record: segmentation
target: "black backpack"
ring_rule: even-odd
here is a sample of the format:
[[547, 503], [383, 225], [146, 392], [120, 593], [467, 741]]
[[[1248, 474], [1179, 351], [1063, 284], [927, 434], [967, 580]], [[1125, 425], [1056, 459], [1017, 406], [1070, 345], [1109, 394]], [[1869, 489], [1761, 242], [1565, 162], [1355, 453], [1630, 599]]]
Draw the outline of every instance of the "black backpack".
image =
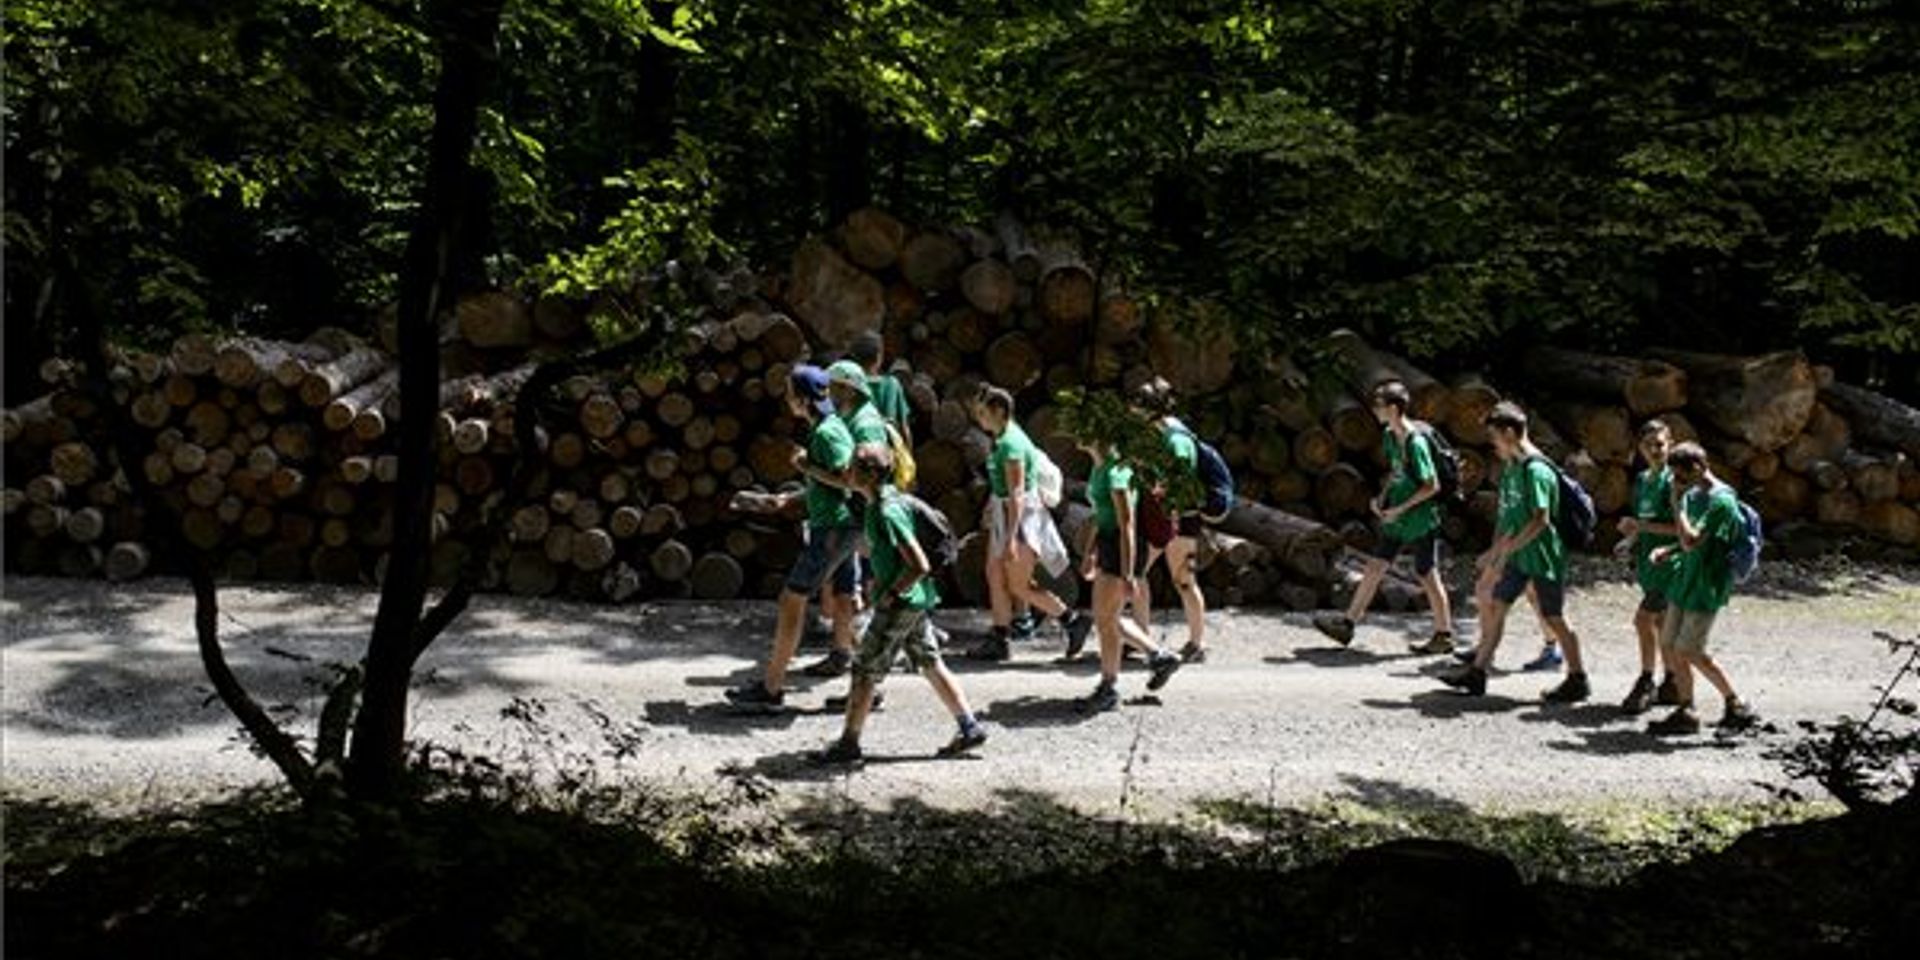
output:
[[897, 491], [892, 495], [906, 506], [913, 519], [915, 537], [934, 572], [956, 565], [959, 553], [959, 539], [947, 517], [938, 509], [913, 494]]
[[1440, 490], [1434, 499], [1445, 498], [1459, 501], [1462, 497], [1460, 478], [1460, 462], [1457, 452], [1437, 429], [1425, 422], [1415, 421], [1411, 432], [1425, 438], [1428, 443]]
[[1563, 542], [1570, 549], [1584, 549], [1592, 544], [1598, 521], [1597, 509], [1591, 496], [1580, 483], [1551, 460], [1541, 457], [1530, 457], [1528, 462], [1538, 461], [1547, 465], [1554, 471], [1558, 488], [1558, 508], [1551, 519]]

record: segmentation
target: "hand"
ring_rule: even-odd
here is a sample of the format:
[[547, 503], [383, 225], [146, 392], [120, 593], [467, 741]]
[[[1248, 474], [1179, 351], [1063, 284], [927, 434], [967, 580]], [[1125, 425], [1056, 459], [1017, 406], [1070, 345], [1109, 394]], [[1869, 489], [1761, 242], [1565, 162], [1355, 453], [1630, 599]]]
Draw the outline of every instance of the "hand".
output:
[[1484, 552], [1476, 558], [1475, 567], [1479, 570], [1488, 570], [1497, 566], [1503, 558], [1496, 547]]
[[1630, 517], [1624, 517], [1619, 520], [1617, 527], [1618, 531], [1625, 537], [1633, 537], [1637, 535], [1639, 531], [1639, 522], [1636, 518]]
[[809, 464], [809, 459], [804, 449], [796, 449], [791, 458], [792, 465], [798, 470], [804, 472], [807, 468]]
[[1650, 561], [1656, 565], [1666, 563], [1675, 553], [1673, 546], [1664, 546], [1654, 550], [1650, 555]]
[[1628, 559], [1632, 551], [1632, 541], [1629, 539], [1623, 539], [1616, 543], [1612, 551], [1614, 558], [1620, 560], [1624, 560]]
[[1395, 507], [1379, 512], [1379, 516], [1383, 523], [1391, 524], [1404, 515], [1405, 511], [1404, 507]]
[[1369, 501], [1369, 509], [1376, 517], [1385, 518], [1385, 514], [1381, 505], [1381, 501], [1377, 497]]

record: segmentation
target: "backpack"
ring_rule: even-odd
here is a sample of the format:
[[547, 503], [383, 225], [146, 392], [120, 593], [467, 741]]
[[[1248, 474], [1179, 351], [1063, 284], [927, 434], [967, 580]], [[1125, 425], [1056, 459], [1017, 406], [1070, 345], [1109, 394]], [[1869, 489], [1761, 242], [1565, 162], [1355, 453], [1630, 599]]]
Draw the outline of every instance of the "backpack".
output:
[[1045, 451], [1036, 447], [1034, 459], [1035, 488], [1043, 505], [1049, 509], [1058, 508], [1064, 496], [1064, 474]]
[[1558, 488], [1558, 508], [1551, 519], [1563, 542], [1570, 549], [1582, 549], [1591, 545], [1598, 522], [1597, 510], [1591, 496], [1580, 483], [1546, 457], [1531, 457], [1528, 462], [1536, 461], [1546, 464], [1554, 472]]
[[910, 491], [914, 486], [917, 479], [917, 466], [911, 446], [905, 439], [903, 434], [889, 421], [885, 426], [894, 469], [893, 484], [902, 491]]
[[1196, 435], [1182, 423], [1173, 428], [1185, 433], [1194, 441], [1196, 449], [1196, 474], [1205, 492], [1204, 502], [1199, 512], [1202, 518], [1209, 521], [1218, 521], [1233, 509], [1236, 503], [1235, 484], [1231, 469], [1217, 448]]
[[1764, 544], [1764, 532], [1761, 518], [1755, 508], [1742, 500], [1736, 500], [1742, 518], [1742, 529], [1728, 550], [1728, 567], [1736, 584], [1746, 582], [1758, 568]]
[[932, 505], [912, 494], [896, 490], [894, 495], [907, 508], [913, 519], [915, 537], [926, 556], [933, 572], [956, 565], [959, 554], [959, 539], [947, 517]]
[[1447, 440], [1430, 423], [1414, 421], [1413, 432], [1425, 438], [1428, 443], [1440, 490], [1434, 499], [1446, 498], [1458, 501], [1462, 498], [1460, 479], [1460, 461], [1457, 453]]

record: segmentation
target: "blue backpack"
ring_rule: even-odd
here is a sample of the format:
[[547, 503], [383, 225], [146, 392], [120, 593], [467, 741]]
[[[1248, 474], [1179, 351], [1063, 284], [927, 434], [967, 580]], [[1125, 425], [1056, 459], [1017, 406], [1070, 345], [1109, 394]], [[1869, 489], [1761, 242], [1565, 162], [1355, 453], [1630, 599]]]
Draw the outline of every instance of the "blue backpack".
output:
[[1235, 485], [1231, 469], [1217, 448], [1197, 436], [1183, 423], [1176, 422], [1175, 428], [1193, 439], [1196, 449], [1196, 474], [1205, 491], [1205, 499], [1200, 513], [1203, 519], [1217, 522], [1233, 509], [1236, 503]]
[[1547, 465], [1555, 474], [1558, 490], [1558, 508], [1550, 520], [1568, 549], [1583, 549], [1591, 545], [1598, 522], [1597, 508], [1591, 496], [1579, 482], [1546, 457], [1530, 458]]
[[1743, 501], [1737, 501], [1743, 523], [1739, 535], [1728, 549], [1728, 567], [1736, 584], [1746, 582], [1757, 569], [1764, 546], [1764, 532], [1761, 518], [1755, 508]]

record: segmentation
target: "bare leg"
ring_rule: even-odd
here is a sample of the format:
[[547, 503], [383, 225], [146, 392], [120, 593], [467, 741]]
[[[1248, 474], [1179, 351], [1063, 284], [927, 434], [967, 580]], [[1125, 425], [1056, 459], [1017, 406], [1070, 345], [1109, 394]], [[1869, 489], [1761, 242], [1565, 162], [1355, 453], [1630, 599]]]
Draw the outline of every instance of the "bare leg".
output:
[[1180, 595], [1188, 629], [1189, 645], [1199, 650], [1204, 643], [1206, 601], [1195, 574], [1195, 539], [1190, 537], [1176, 537], [1169, 545], [1166, 555], [1169, 572]]
[[1473, 665], [1482, 670], [1487, 669], [1502, 639], [1509, 605], [1493, 598], [1493, 589], [1499, 578], [1499, 571], [1489, 569], [1482, 574], [1476, 588], [1480, 627], [1480, 636]]
[[770, 692], [777, 693], [783, 690], [787, 669], [798, 648], [808, 598], [806, 594], [784, 589], [779, 600], [774, 641], [764, 675], [764, 686]]
[[854, 627], [855, 612], [858, 604], [857, 595], [834, 592], [828, 594], [827, 610], [832, 626], [832, 648], [838, 651], [851, 654], [855, 647], [856, 637]]
[[1542, 618], [1550, 636], [1559, 642], [1564, 652], [1566, 670], [1567, 674], [1576, 674], [1584, 672], [1579, 639], [1564, 617]]
[[990, 554], [985, 563], [986, 579], [988, 588], [991, 623], [996, 628], [1006, 628], [1011, 624], [1013, 600], [1009, 586], [1008, 572], [1002, 556]]
[[971, 715], [971, 709], [963, 690], [959, 686], [957, 680], [941, 660], [937, 660], [922, 670], [922, 675], [926, 678], [945, 707], [956, 720]]
[[1160, 548], [1148, 546], [1144, 565], [1140, 576], [1136, 578], [1131, 602], [1134, 619], [1141, 630], [1151, 632], [1152, 589], [1149, 574], [1162, 554]]
[[842, 739], [855, 744], [860, 740], [865, 723], [871, 712], [872, 704], [877, 685], [874, 679], [856, 675], [851, 684], [843, 727]]
[[1363, 572], [1363, 577], [1352, 598], [1346, 615], [1349, 620], [1357, 624], [1364, 616], [1371, 604], [1388, 568], [1387, 562], [1378, 558], [1369, 558]]
[[1638, 640], [1641, 672], [1649, 675], [1653, 672], [1659, 647], [1659, 614], [1643, 609], [1636, 612], [1633, 622]]
[[1053, 593], [1037, 586], [1033, 579], [1038, 557], [1032, 548], [1024, 544], [1020, 544], [1015, 547], [1012, 561], [1005, 565], [1004, 574], [1008, 591], [1013, 597], [1039, 610], [1045, 615], [1058, 618], [1066, 612], [1065, 604]]
[[1454, 634], [1454, 623], [1450, 598], [1437, 568], [1433, 568], [1421, 577], [1421, 584], [1428, 600], [1436, 634]]
[[1736, 699], [1736, 694], [1728, 678], [1711, 656], [1703, 652], [1686, 655], [1690, 663], [1726, 699]]

